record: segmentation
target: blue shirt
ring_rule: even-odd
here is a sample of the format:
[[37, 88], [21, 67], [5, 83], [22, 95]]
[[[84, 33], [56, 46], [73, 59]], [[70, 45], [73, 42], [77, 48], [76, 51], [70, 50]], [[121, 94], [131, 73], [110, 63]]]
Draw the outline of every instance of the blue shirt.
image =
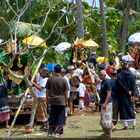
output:
[[108, 80], [110, 80], [110, 85], [112, 88], [112, 100], [117, 100], [117, 96], [116, 87], [116, 79], [113, 78]]
[[[102, 81], [101, 84], [101, 90], [100, 94], [101, 92], [100, 97], [101, 98], [100, 103], [103, 104], [104, 103], [107, 95], [107, 91], [112, 91], [112, 88], [110, 84], [110, 79], [106, 79]], [[109, 102], [112, 102], [112, 97], [110, 97]]]

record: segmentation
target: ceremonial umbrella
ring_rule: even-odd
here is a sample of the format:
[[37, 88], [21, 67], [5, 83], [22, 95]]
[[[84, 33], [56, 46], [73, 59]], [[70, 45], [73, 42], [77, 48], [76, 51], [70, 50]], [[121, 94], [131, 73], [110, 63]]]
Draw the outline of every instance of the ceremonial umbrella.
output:
[[83, 45], [86, 47], [93, 47], [97, 48], [99, 46], [96, 42], [91, 39], [89, 39], [89, 40], [84, 42]]
[[97, 60], [98, 63], [103, 63], [108, 61], [109, 60], [105, 57], [98, 57]]
[[128, 42], [129, 42], [136, 46], [140, 46], [140, 32], [138, 32], [133, 34], [128, 38]]
[[47, 47], [43, 39], [37, 36], [33, 35], [31, 36], [26, 38], [22, 40], [23, 45], [24, 44], [27, 44], [33, 46], [39, 46], [37, 45]]
[[63, 42], [59, 44], [55, 47], [55, 51], [59, 52], [63, 52], [67, 50], [71, 47], [71, 44], [67, 42]]
[[3, 41], [2, 38], [1, 40], [0, 38], [0, 45]]

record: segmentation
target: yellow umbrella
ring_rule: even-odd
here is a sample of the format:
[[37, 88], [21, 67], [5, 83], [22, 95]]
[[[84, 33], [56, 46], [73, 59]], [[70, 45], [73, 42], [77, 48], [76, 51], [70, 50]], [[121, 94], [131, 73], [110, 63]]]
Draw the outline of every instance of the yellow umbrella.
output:
[[[27, 44], [32, 46], [38, 46], [39, 44], [40, 46], [44, 46], [44, 47], [47, 47], [46, 44], [42, 42], [44, 42], [44, 40], [41, 38], [37, 36], [33, 35], [22, 40], [22, 42], [23, 44]], [[41, 44], [42, 43], [42, 44]], [[41, 45], [40, 45], [41, 44]]]
[[97, 60], [98, 63], [103, 63], [108, 61], [109, 60], [105, 57], [98, 57]]
[[90, 40], [84, 42], [83, 45], [87, 47], [98, 47], [98, 44], [94, 41], [92, 39], [88, 39]]

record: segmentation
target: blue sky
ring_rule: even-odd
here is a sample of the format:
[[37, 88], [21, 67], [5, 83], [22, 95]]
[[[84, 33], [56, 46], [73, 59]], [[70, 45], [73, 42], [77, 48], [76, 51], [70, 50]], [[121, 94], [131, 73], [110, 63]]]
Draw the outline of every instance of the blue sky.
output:
[[[92, 5], [93, 0], [82, 0], [88, 2], [90, 6], [91, 5]], [[99, 0], [95, 0], [94, 6], [95, 4], [98, 8], [99, 6]]]
[[[95, 0], [94, 6], [99, 7], [99, 0]], [[93, 0], [82, 0], [89, 3], [89, 5], [92, 5]], [[67, 1], [71, 1], [73, 0], [69, 0]]]

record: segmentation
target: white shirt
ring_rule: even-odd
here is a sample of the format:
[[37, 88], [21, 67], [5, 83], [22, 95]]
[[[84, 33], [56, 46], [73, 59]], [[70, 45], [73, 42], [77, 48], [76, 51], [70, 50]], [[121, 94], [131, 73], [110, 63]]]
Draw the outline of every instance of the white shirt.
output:
[[42, 98], [46, 97], [46, 88], [45, 88], [48, 78], [49, 77], [44, 78], [43, 79], [40, 75], [38, 83], [42, 88], [42, 90], [41, 91], [36, 88], [35, 86], [34, 90], [35, 88], [35, 92], [38, 98]]
[[68, 86], [68, 97], [69, 99], [70, 91], [70, 85], [68, 77], [65, 75], [64, 78], [66, 79]]
[[80, 83], [78, 89], [79, 93], [79, 97], [85, 97], [85, 93], [86, 87], [83, 83]]
[[75, 73], [80, 77], [82, 77], [83, 73], [83, 70], [79, 68], [78, 68], [73, 72]]

